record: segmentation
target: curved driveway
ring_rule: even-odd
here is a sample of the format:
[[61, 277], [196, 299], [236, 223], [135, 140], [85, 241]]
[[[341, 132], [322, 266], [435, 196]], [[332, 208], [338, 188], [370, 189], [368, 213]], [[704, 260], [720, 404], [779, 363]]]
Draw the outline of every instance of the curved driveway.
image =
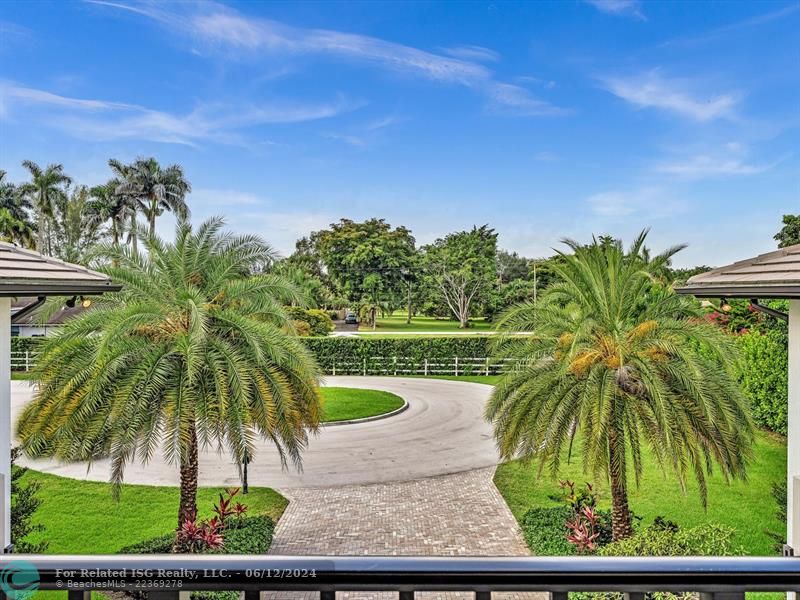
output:
[[[281, 489], [338, 486], [411, 480], [493, 466], [498, 462], [490, 427], [483, 419], [483, 409], [491, 391], [488, 385], [441, 380], [382, 377], [327, 377], [324, 385], [384, 390], [397, 394], [409, 402], [409, 410], [384, 420], [321, 429], [311, 440], [303, 456], [303, 472], [298, 472], [293, 468], [283, 469], [274, 448], [268, 442], [259, 442], [258, 452], [249, 468], [249, 483], [255, 486], [267, 486]], [[200, 485], [239, 485], [238, 471], [225, 453], [210, 449], [200, 453]], [[178, 482], [178, 470], [157, 454], [148, 465], [133, 463], [126, 468], [125, 482], [175, 486]], [[48, 460], [25, 460], [24, 464], [41, 471], [79, 479], [108, 481], [109, 461], [97, 461], [88, 472], [85, 464], [62, 464]], [[12, 419], [16, 419], [22, 408], [31, 399], [32, 391], [27, 382], [15, 381], [12, 385]]]

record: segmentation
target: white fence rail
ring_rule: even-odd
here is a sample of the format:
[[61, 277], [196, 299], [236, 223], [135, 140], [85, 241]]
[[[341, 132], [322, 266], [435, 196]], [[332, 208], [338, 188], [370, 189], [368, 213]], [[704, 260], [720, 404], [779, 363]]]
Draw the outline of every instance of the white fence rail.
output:
[[[496, 361], [486, 357], [455, 357], [443, 359], [416, 359], [400, 356], [372, 357], [348, 361], [339, 361], [321, 360], [325, 373], [331, 375], [448, 375], [458, 376], [471, 375], [495, 375], [519, 368], [521, 362], [514, 359]], [[30, 371], [35, 365], [38, 352], [27, 350], [25, 351], [11, 351], [11, 371]]]

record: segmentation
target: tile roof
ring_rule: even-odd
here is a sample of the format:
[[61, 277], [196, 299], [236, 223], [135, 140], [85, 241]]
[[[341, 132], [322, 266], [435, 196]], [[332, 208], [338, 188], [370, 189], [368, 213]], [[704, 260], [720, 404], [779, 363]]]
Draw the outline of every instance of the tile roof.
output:
[[0, 297], [30, 295], [63, 295], [88, 294], [118, 291], [122, 287], [114, 284], [108, 276], [79, 265], [72, 264], [50, 257], [45, 256], [32, 250], [24, 249], [10, 243], [0, 242]]
[[747, 259], [703, 273], [691, 277], [683, 287], [677, 289], [678, 293], [689, 294], [704, 297], [792, 298], [800, 298], [800, 245], [795, 245]]

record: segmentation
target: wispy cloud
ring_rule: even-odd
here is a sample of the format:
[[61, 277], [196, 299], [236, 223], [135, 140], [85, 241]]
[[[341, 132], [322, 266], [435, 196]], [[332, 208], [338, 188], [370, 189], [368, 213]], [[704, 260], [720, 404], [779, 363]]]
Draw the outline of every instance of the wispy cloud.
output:
[[663, 218], [684, 212], [687, 207], [687, 203], [684, 199], [673, 196], [660, 187], [643, 187], [638, 189], [628, 190], [612, 190], [590, 195], [586, 201], [594, 215], [615, 219], [621, 219], [627, 217], [640, 217], [645, 215], [654, 218]]
[[359, 148], [363, 148], [367, 146], [367, 142], [362, 137], [354, 135], [334, 133], [325, 133], [322, 134], [324, 138], [345, 143], [345, 144]]
[[31, 33], [29, 29], [16, 23], [4, 20], [0, 20], [0, 37], [12, 36], [26, 36]]
[[243, 52], [264, 56], [285, 55], [317, 55], [351, 60], [375, 66], [382, 69], [420, 77], [441, 83], [466, 87], [488, 98], [491, 108], [503, 107], [503, 112], [525, 116], [549, 116], [565, 114], [564, 110], [536, 97], [526, 88], [497, 80], [493, 72], [480, 62], [496, 55], [490, 50], [476, 46], [465, 46], [448, 49], [449, 56], [370, 36], [332, 30], [293, 27], [274, 20], [246, 16], [226, 6], [211, 2], [192, 4], [171, 4], [169, 8], [183, 12], [171, 12], [159, 4], [107, 2], [103, 0], [88, 0], [92, 3], [125, 10], [148, 17], [173, 31], [182, 32], [209, 51], [231, 52], [238, 56]]
[[739, 94], [730, 92], [716, 95], [703, 94], [693, 90], [699, 85], [687, 79], [669, 78], [664, 77], [659, 70], [655, 69], [629, 77], [610, 77], [601, 80], [605, 89], [611, 93], [640, 108], [655, 108], [703, 122], [721, 118], [732, 118], [739, 99]]
[[555, 161], [559, 159], [558, 155], [552, 152], [548, 151], [539, 151], [534, 156], [534, 160], [542, 162], [551, 162]]
[[647, 20], [641, 9], [641, 3], [637, 0], [583, 0], [588, 4], [605, 13], [617, 16], [631, 17], [642, 20]]
[[768, 163], [752, 163], [747, 160], [747, 146], [737, 142], [727, 143], [722, 149], [713, 152], [705, 153], [697, 153], [687, 156], [666, 160], [656, 164], [655, 171], [675, 176], [685, 179], [698, 179], [723, 176], [743, 176], [759, 174], [768, 170], [775, 166], [779, 161]]
[[704, 33], [694, 36], [676, 38], [663, 43], [662, 47], [675, 46], [690, 46], [704, 43], [715, 40], [728, 34], [738, 32], [742, 30], [766, 24], [786, 17], [800, 11], [800, 4], [796, 3], [791, 3], [781, 8], [709, 30]]
[[269, 124], [302, 122], [328, 118], [360, 106], [341, 97], [332, 102], [306, 106], [295, 102], [254, 103], [246, 105], [230, 106], [218, 104], [200, 104], [185, 115], [156, 110], [137, 105], [96, 99], [73, 98], [10, 83], [0, 83], [0, 117], [8, 117], [15, 109], [31, 112], [40, 111], [38, 115], [42, 121], [77, 138], [95, 141], [105, 141], [121, 139], [141, 139], [160, 142], [193, 145], [209, 140], [225, 143], [244, 143], [239, 131], [245, 128]]
[[495, 62], [500, 59], [500, 55], [495, 51], [481, 46], [471, 45], [465, 45], [456, 47], [442, 48], [441, 51], [450, 56], [461, 59], [470, 61], [491, 62]]

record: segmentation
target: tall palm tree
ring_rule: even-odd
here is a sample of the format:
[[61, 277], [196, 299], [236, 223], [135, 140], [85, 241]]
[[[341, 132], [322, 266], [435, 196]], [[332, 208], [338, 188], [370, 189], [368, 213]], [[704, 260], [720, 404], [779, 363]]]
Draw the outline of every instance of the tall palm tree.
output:
[[130, 216], [135, 213], [135, 207], [130, 197], [116, 192], [121, 183], [119, 179], [113, 178], [104, 184], [92, 187], [89, 191], [93, 201], [93, 209], [100, 219], [109, 222], [109, 232], [114, 246], [118, 248], [120, 240]]
[[309, 351], [294, 334], [283, 305], [299, 300], [293, 287], [276, 274], [250, 275], [254, 266], [271, 262], [275, 255], [269, 246], [256, 236], [235, 236], [222, 232], [223, 221], [213, 218], [194, 231], [184, 220], [177, 225], [174, 243], [166, 243], [155, 236], [145, 239], [146, 254], [106, 244], [102, 254], [119, 262], [119, 267], [106, 267], [104, 271], [124, 287], [123, 292], [103, 298], [96, 307], [66, 324], [59, 335], [44, 339], [36, 374], [40, 384], [35, 397], [17, 423], [17, 433], [28, 456], [51, 456], [70, 461], [89, 461], [110, 456], [114, 484], [122, 483], [125, 464], [136, 459], [147, 462], [158, 446], [180, 472], [179, 526], [195, 515], [198, 472], [198, 448], [213, 444], [227, 449], [238, 464], [255, 456], [257, 437], [271, 441], [285, 462], [289, 459], [299, 465], [309, 430], [315, 430], [320, 418], [319, 371]]
[[116, 175], [123, 180], [117, 191], [133, 196], [139, 204], [139, 208], [148, 220], [150, 237], [155, 235], [156, 218], [166, 211], [174, 212], [179, 219], [188, 218], [189, 210], [184, 198], [191, 190], [191, 185], [185, 178], [182, 168], [178, 165], [172, 165], [162, 169], [155, 157], [146, 159], [138, 159], [129, 165], [121, 165], [117, 160], [110, 160], [109, 164]]
[[17, 186], [7, 180], [7, 171], [0, 169], [0, 207], [8, 210], [15, 219], [29, 225], [32, 228], [29, 211], [33, 208], [30, 201]]
[[29, 172], [32, 180], [20, 186], [23, 194], [30, 199], [36, 214], [37, 222], [37, 251], [50, 254], [47, 220], [53, 216], [53, 208], [57, 198], [65, 193], [64, 186], [71, 183], [71, 178], [65, 174], [61, 164], [52, 164], [43, 169], [33, 161], [26, 160], [21, 163]]
[[34, 232], [29, 222], [18, 220], [9, 209], [4, 207], [0, 207], [0, 240], [13, 243], [25, 247], [32, 247], [35, 242]]
[[507, 373], [494, 390], [485, 415], [493, 422], [497, 444], [504, 459], [520, 458], [533, 459], [556, 475], [565, 455], [571, 455], [574, 441], [579, 439], [584, 469], [595, 477], [605, 477], [610, 481], [614, 540], [631, 535], [631, 513], [628, 503], [628, 483], [631, 470], [637, 485], [642, 471], [642, 449], [647, 445], [663, 469], [674, 471], [682, 489], [691, 473], [696, 478], [704, 506], [706, 501], [706, 477], [715, 462], [725, 478], [744, 478], [754, 431], [745, 400], [731, 370], [735, 349], [729, 337], [699, 320], [693, 301], [673, 293], [654, 278], [680, 246], [652, 258], [644, 248], [646, 230], [638, 237], [626, 255], [620, 243], [580, 245], [567, 240], [571, 253], [559, 253], [561, 259], [552, 263], [560, 281], [547, 288], [536, 303], [524, 303], [511, 308], [499, 321], [498, 327], [505, 332], [530, 332], [531, 336], [502, 335], [496, 343], [498, 357], [522, 361], [519, 370]]

